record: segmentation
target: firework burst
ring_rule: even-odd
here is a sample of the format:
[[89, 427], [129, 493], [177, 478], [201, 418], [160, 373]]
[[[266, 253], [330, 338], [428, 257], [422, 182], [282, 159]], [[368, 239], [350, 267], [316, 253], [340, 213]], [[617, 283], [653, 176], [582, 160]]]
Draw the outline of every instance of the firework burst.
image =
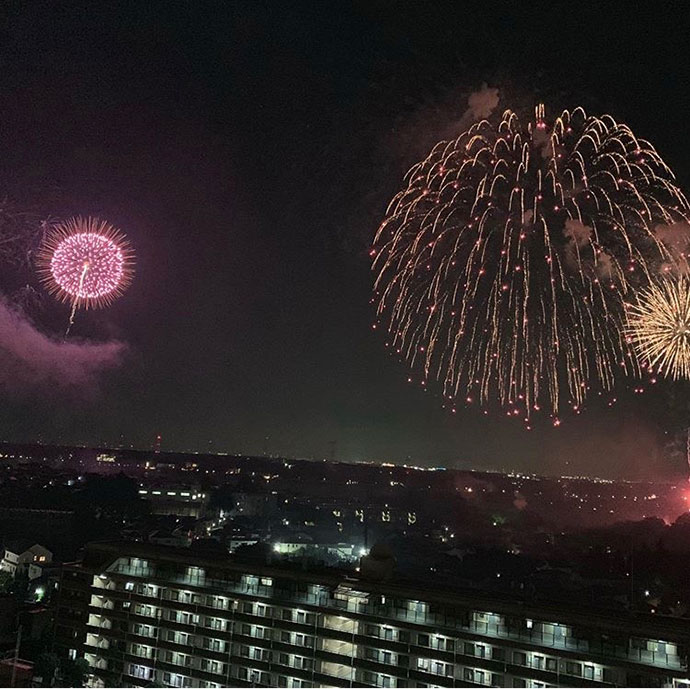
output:
[[420, 371], [423, 382], [434, 377], [441, 381], [445, 396], [485, 404], [496, 399], [510, 414], [528, 419], [533, 411], [545, 407], [555, 416], [561, 407], [579, 409], [590, 387], [610, 390], [619, 374], [640, 373], [622, 335], [625, 321], [623, 298], [634, 285], [648, 283], [652, 273], [671, 257], [655, 232], [657, 225], [668, 226], [688, 218], [688, 204], [668, 168], [652, 146], [609, 116], [590, 117], [581, 107], [548, 121], [543, 106], [538, 106], [533, 120], [523, 124], [517, 114], [508, 109], [496, 123], [483, 119], [453, 141], [438, 143], [427, 157], [408, 172], [405, 187], [395, 196], [377, 233], [372, 250], [378, 318], [389, 328], [388, 346]]
[[676, 380], [680, 378], [690, 379], [690, 283], [686, 277], [677, 279], [664, 279], [653, 283], [639, 293], [635, 303], [628, 306], [626, 332], [640, 359], [663, 375]]
[[75, 217], [52, 226], [46, 234], [38, 256], [38, 268], [40, 276], [47, 289], [61, 301], [70, 303], [72, 308], [71, 324], [76, 309], [102, 308], [106, 306], [123, 293], [131, 281], [133, 272], [133, 253], [124, 235], [106, 221], [91, 217]]

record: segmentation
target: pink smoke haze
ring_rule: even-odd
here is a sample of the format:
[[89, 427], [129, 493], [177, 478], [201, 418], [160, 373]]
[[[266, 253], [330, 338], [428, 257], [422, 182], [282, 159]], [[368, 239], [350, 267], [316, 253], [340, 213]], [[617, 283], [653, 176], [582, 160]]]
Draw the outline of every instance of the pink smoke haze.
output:
[[116, 342], [97, 343], [54, 340], [41, 332], [27, 319], [0, 297], [0, 387], [29, 391], [35, 387], [68, 390], [89, 396], [94, 392], [101, 374], [120, 365], [126, 349], [124, 343]]

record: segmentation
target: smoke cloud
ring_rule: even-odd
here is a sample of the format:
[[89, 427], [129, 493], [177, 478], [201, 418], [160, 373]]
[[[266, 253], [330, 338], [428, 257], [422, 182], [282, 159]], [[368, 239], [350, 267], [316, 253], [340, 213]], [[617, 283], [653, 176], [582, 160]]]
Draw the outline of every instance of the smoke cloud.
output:
[[[579, 255], [582, 260], [581, 250], [590, 245], [593, 232], [592, 228], [574, 219], [567, 219], [565, 225], [564, 234], [567, 240], [565, 248], [565, 259], [570, 268], [577, 271], [580, 266]], [[588, 261], [594, 260], [594, 269], [599, 279], [611, 279], [615, 272], [615, 266], [612, 257], [604, 251], [600, 251], [595, 255], [589, 250]]]
[[468, 108], [461, 118], [460, 123], [462, 127], [466, 127], [475, 122], [489, 117], [498, 105], [499, 101], [499, 89], [490, 87], [484, 82], [479, 91], [471, 93], [468, 98]]
[[24, 390], [45, 389], [69, 391], [88, 396], [94, 392], [101, 374], [121, 364], [126, 348], [123, 343], [114, 341], [103, 343], [95, 343], [74, 341], [60, 342], [49, 337], [38, 330], [22, 313], [11, 306], [4, 298], [0, 297], [0, 387]]
[[577, 270], [579, 264], [578, 260], [579, 250], [591, 243], [592, 232], [592, 228], [574, 219], [567, 219], [565, 224], [564, 233], [567, 240], [565, 248], [565, 257], [567, 262], [571, 269]]
[[670, 273], [676, 275], [687, 275], [690, 271], [690, 266], [688, 262], [690, 255], [690, 223], [682, 221], [668, 225], [659, 225], [654, 228], [654, 233], [658, 241], [660, 241], [669, 254], [669, 261], [663, 263], [661, 269], [663, 273]]
[[574, 219], [567, 219], [565, 224], [564, 235], [569, 239], [568, 246], [574, 248], [576, 245], [578, 249], [585, 246], [591, 242], [592, 228]]
[[610, 255], [603, 251], [597, 256], [597, 262], [595, 268], [598, 276], [603, 279], [611, 279], [614, 275], [614, 266], [613, 261]]

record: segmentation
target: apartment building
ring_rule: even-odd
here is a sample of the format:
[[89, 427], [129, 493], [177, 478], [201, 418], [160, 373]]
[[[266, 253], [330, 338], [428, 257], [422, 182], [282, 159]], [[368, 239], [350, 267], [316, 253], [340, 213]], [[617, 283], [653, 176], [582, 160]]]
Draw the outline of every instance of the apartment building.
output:
[[71, 657], [85, 657], [93, 671], [92, 684], [181, 687], [265, 686], [280, 687], [421, 687], [498, 686], [503, 687], [602, 686], [690, 687], [687, 662], [690, 627], [687, 620], [552, 606], [470, 592], [445, 591], [404, 583], [376, 583], [335, 571], [314, 571], [207, 559], [179, 549], [136, 543], [102, 543], [90, 545], [81, 563], [65, 567], [61, 583], [56, 634], [56, 650]]

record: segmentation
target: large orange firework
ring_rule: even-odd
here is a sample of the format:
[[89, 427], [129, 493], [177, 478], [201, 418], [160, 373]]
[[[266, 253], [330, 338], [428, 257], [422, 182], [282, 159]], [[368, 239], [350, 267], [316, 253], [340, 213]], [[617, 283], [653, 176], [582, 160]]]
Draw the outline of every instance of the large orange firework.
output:
[[671, 172], [652, 146], [608, 115], [591, 118], [581, 107], [549, 120], [541, 104], [526, 124], [509, 109], [496, 121], [482, 120], [453, 141], [437, 143], [427, 158], [408, 171], [405, 187], [395, 196], [377, 233], [372, 250], [379, 318], [389, 328], [389, 345], [419, 371], [423, 379], [440, 379], [445, 396], [485, 404], [496, 399], [509, 413], [528, 419], [535, 409], [546, 408], [554, 417], [564, 407], [580, 408], [590, 387], [610, 391], [619, 374], [639, 374], [639, 366], [625, 343], [623, 298], [634, 285], [648, 283], [652, 274], [673, 257], [654, 229], [687, 219], [689, 207]]

